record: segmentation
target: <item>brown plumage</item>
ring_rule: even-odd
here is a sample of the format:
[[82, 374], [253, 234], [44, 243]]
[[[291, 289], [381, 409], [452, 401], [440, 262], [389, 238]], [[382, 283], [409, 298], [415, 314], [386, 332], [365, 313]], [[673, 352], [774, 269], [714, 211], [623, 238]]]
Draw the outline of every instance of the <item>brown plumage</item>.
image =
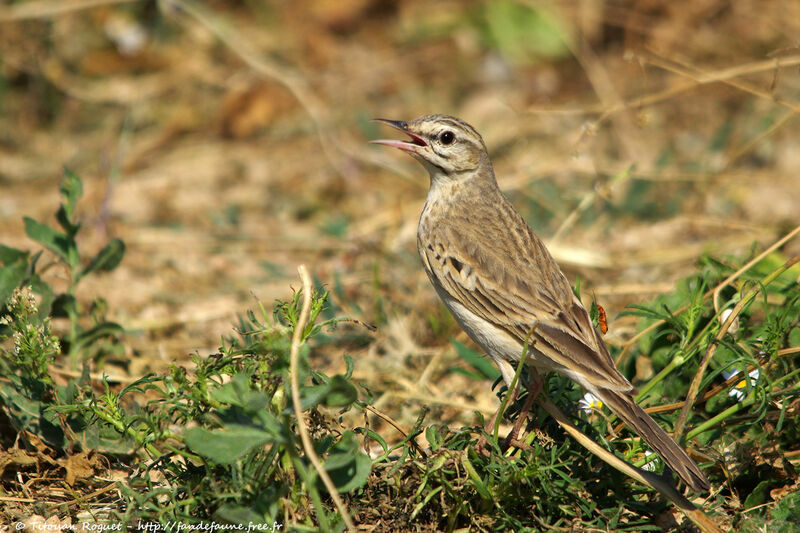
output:
[[419, 221], [417, 244], [424, 268], [435, 289], [461, 326], [491, 357], [509, 386], [514, 373], [512, 363], [520, 360], [526, 339], [530, 347], [527, 362], [539, 370], [559, 372], [573, 379], [594, 394], [650, 445], [689, 487], [696, 491], [708, 490], [708, 482], [697, 466], [664, 430], [634, 402], [632, 385], [616, 368], [604, 342], [591, 322], [588, 312], [574, 294], [565, 276], [545, 246], [498, 188], [483, 140], [474, 128], [456, 118], [440, 115], [427, 115], [407, 123], [377, 119], [410, 134], [412, 141], [383, 140], [374, 142], [399, 148], [408, 152], [422, 163], [429, 172], [431, 181], [429, 193]]

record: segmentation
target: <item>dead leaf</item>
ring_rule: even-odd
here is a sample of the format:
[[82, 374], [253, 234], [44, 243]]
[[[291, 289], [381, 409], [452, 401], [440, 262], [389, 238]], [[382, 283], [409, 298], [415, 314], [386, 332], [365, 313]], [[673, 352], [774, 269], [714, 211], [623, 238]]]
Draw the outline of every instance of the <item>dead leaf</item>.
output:
[[65, 482], [71, 486], [78, 480], [84, 480], [94, 475], [94, 467], [97, 463], [97, 455], [92, 451], [88, 452], [82, 452], [72, 455], [58, 461], [66, 470]]
[[29, 466], [35, 465], [37, 461], [35, 456], [29, 454], [23, 450], [16, 448], [14, 448], [7, 452], [0, 449], [0, 476], [2, 476], [6, 468], [12, 465], [18, 468], [23, 468]]

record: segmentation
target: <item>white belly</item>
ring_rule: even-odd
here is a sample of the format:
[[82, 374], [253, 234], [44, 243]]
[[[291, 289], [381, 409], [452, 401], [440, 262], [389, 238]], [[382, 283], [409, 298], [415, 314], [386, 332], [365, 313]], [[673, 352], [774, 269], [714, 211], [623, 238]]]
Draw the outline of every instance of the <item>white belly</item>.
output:
[[523, 349], [523, 345], [516, 339], [503, 330], [487, 322], [474, 314], [452, 297], [437, 288], [437, 292], [462, 328], [485, 352], [493, 358], [501, 358], [507, 361], [520, 361]]
[[[480, 347], [493, 361], [500, 371], [506, 384], [510, 385], [514, 375], [514, 369], [509, 362], [519, 362], [523, 352], [523, 345], [515, 338], [503, 330], [485, 321], [470, 311], [444, 291], [436, 287], [437, 292], [460, 326]], [[541, 358], [535, 350], [531, 350], [526, 358], [526, 362], [536, 367], [540, 367]], [[545, 366], [541, 370], [551, 370]]]

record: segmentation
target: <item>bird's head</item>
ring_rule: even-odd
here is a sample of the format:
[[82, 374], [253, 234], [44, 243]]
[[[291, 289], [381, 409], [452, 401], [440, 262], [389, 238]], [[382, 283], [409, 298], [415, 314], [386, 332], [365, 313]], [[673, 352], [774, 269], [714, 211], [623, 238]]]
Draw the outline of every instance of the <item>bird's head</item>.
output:
[[433, 183], [439, 179], [457, 180], [474, 175], [474, 171], [488, 170], [488, 174], [492, 176], [491, 165], [483, 139], [472, 126], [454, 117], [443, 115], [424, 115], [416, 118], [409, 122], [377, 118], [373, 120], [387, 124], [407, 134], [411, 140], [373, 140], [372, 143], [395, 147], [408, 152], [423, 164], [429, 172]]

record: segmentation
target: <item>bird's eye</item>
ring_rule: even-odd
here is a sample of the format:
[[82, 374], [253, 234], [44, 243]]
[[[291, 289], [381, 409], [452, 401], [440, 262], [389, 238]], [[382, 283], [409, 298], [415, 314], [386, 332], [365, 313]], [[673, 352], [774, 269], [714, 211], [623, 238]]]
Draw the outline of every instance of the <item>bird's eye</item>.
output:
[[440, 142], [445, 145], [448, 145], [452, 143], [455, 139], [455, 135], [450, 131], [444, 131], [440, 136]]

